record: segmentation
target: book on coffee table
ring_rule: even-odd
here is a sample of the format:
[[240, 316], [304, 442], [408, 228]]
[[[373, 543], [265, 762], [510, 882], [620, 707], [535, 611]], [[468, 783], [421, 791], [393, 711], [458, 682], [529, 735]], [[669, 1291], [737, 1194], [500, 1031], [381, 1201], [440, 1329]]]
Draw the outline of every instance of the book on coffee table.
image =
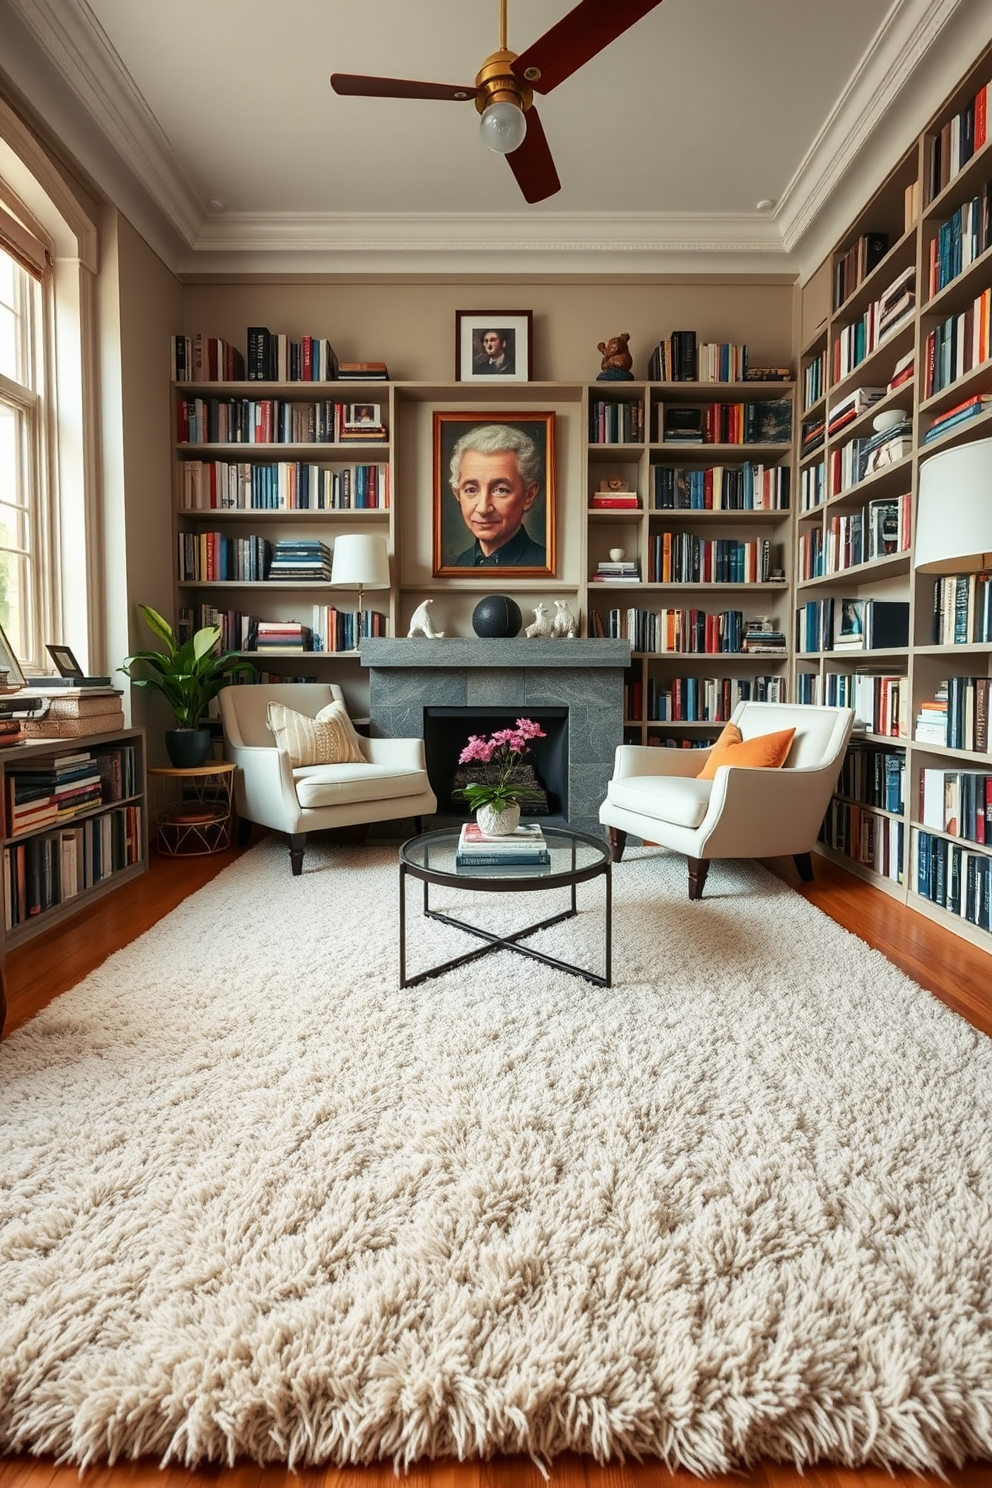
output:
[[535, 857], [547, 852], [547, 845], [539, 823], [528, 823], [519, 825], [513, 833], [497, 835], [483, 833], [476, 822], [466, 822], [461, 827], [457, 852], [461, 856], [483, 855], [490, 857], [495, 855]]

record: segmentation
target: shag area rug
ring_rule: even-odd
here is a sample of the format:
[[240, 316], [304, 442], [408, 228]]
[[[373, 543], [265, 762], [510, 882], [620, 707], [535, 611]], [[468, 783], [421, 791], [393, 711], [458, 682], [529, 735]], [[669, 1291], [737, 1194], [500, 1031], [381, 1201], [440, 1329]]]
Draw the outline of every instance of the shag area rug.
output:
[[[605, 990], [503, 951], [409, 991], [398, 990], [396, 849], [309, 845], [303, 877], [292, 878], [284, 844], [264, 842], [0, 1046], [0, 1446], [84, 1463], [150, 1453], [169, 1461], [361, 1462], [525, 1451], [542, 1463], [559, 1452], [651, 1456], [705, 1475], [763, 1458], [930, 1468], [992, 1451], [992, 1043], [757, 865], [714, 864], [703, 901], [686, 901], [684, 859], [636, 850], [615, 871], [615, 986]], [[580, 888], [581, 915], [539, 938], [554, 955], [597, 965], [602, 946], [602, 884]], [[506, 928], [546, 915], [551, 897], [435, 894], [439, 904]], [[416, 885], [410, 887], [413, 968], [469, 948], [462, 933], [421, 919]]]

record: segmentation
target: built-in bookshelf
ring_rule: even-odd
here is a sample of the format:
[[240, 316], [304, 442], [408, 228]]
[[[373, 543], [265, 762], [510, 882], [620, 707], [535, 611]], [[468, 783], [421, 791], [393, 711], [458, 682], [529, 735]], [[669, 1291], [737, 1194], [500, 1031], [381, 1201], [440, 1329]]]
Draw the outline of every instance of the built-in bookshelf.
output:
[[[797, 444], [795, 695], [802, 702], [850, 702], [858, 717], [857, 731], [818, 848], [963, 936], [992, 951], [990, 900], [992, 845], [992, 807], [983, 794], [992, 775], [987, 718], [992, 657], [992, 616], [981, 554], [966, 556], [957, 574], [918, 571], [915, 522], [921, 467], [932, 453], [992, 434], [992, 157], [987, 128], [992, 52], [983, 54], [852, 223], [814, 280], [828, 307], [798, 355], [803, 401]], [[881, 622], [873, 645], [868, 616]]]
[[66, 739], [29, 739], [15, 749], [0, 751], [0, 785], [3, 815], [0, 850], [2, 854], [4, 905], [2, 954], [42, 933], [147, 869], [145, 745], [143, 729], [130, 728]]

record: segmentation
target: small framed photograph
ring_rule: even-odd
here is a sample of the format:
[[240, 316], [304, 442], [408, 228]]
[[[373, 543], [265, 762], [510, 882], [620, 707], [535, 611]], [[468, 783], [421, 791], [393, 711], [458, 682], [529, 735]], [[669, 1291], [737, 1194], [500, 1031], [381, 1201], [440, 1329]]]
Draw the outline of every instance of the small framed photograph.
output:
[[60, 676], [65, 677], [83, 677], [83, 670], [70, 648], [63, 645], [46, 644], [46, 648]]
[[456, 311], [455, 344], [455, 374], [458, 381], [480, 383], [529, 382], [532, 376], [532, 311]]
[[501, 411], [489, 414], [459, 411], [434, 413], [433, 575], [461, 577], [505, 574], [520, 577], [554, 577], [556, 552], [555, 413]]
[[357, 403], [344, 405], [343, 425], [345, 429], [358, 431], [369, 429], [378, 429], [382, 427], [381, 418], [381, 405], [369, 403]]

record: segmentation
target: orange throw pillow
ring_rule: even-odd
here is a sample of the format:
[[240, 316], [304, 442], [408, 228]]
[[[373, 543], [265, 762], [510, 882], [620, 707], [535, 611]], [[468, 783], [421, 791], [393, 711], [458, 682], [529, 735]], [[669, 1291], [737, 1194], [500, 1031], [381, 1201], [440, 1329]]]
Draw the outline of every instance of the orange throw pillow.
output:
[[783, 765], [791, 747], [796, 728], [756, 736], [744, 742], [736, 725], [727, 724], [718, 738], [697, 778], [713, 780], [719, 765], [732, 765], [756, 768], [776, 768]]

